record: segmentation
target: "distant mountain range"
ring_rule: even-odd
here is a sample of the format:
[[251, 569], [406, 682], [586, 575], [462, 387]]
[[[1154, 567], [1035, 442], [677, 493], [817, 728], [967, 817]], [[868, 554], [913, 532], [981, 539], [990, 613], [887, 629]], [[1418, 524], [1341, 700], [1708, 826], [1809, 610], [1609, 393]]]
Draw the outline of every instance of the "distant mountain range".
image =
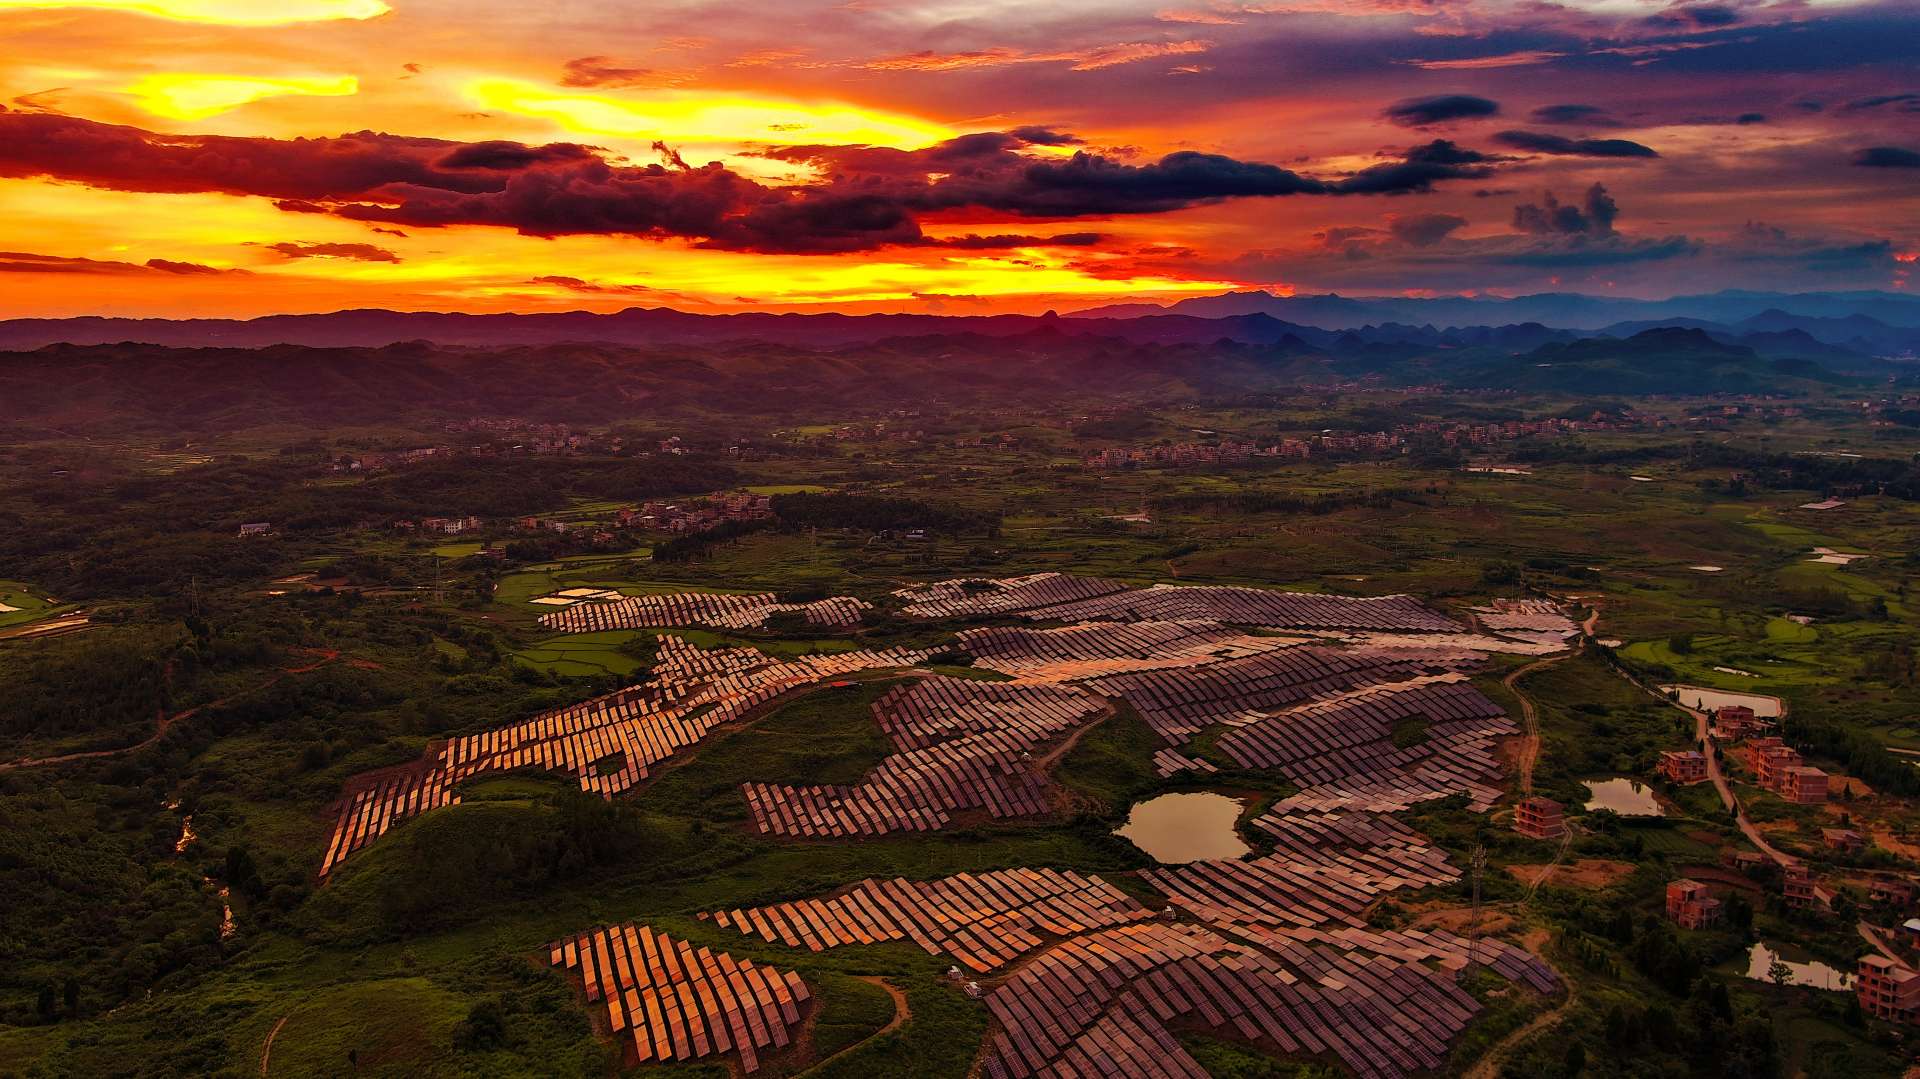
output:
[[830, 405], [968, 413], [994, 410], [1010, 403], [1222, 400], [1357, 383], [1597, 397], [1769, 393], [1802, 394], [1828, 386], [1912, 385], [1920, 369], [1830, 348], [1794, 331], [1760, 332], [1729, 342], [1697, 327], [1656, 327], [1622, 339], [1521, 326], [1464, 334], [1484, 342], [1441, 344], [1409, 339], [1392, 329], [1288, 332], [1271, 341], [1139, 341], [1066, 330], [1062, 324], [1094, 325], [1096, 320], [1028, 320], [1028, 332], [919, 334], [829, 348], [756, 341], [645, 347], [591, 343], [448, 347], [418, 340], [376, 347], [171, 347], [142, 344], [60, 345], [0, 354], [0, 431], [194, 431], [289, 423], [316, 426], [491, 416], [605, 423], [642, 416], [782, 416]]
[[1097, 307], [1072, 313], [1077, 318], [1134, 318], [1169, 314], [1216, 318], [1259, 314], [1329, 330], [1392, 322], [1431, 326], [1501, 325], [1532, 322], [1563, 329], [1602, 331], [1621, 325], [1730, 325], [1754, 321], [1753, 329], [1805, 329], [1826, 341], [1815, 329], [1864, 338], [1887, 330], [1920, 331], [1920, 296], [1876, 291], [1785, 293], [1732, 290], [1649, 301], [1568, 293], [1546, 293], [1510, 298], [1462, 297], [1345, 297], [1334, 294], [1282, 296], [1258, 290], [1187, 299], [1165, 306], [1135, 303]]
[[641, 346], [766, 342], [801, 348], [834, 349], [900, 338], [963, 335], [998, 339], [1039, 333], [1105, 338], [1135, 344], [1206, 344], [1219, 341], [1347, 351], [1362, 345], [1521, 349], [1598, 334], [1625, 338], [1648, 328], [1681, 327], [1704, 331], [1723, 343], [1750, 345], [1764, 356], [1811, 349], [1806, 358], [1843, 361], [1865, 357], [1894, 357], [1920, 350], [1920, 298], [1877, 292], [1783, 294], [1730, 292], [1650, 302], [1557, 293], [1511, 299], [1282, 297], [1263, 292], [1240, 292], [1160, 306], [1130, 303], [1067, 315], [950, 316], [907, 314], [697, 314], [666, 308], [631, 308], [614, 313], [478, 314], [352, 310], [323, 314], [270, 316], [248, 320], [84, 318], [0, 320], [0, 350], [28, 350], [59, 343], [85, 345], [131, 343], [185, 347], [259, 348], [282, 344], [334, 348], [374, 348], [411, 340], [455, 347], [500, 347], [582, 343]]
[[[645, 412], [767, 415], [828, 400], [880, 407], [992, 408], [1002, 401], [1221, 398], [1358, 382], [1589, 396], [1809, 393], [1824, 387], [1920, 384], [1920, 303], [1888, 294], [1716, 294], [1693, 304], [1572, 298], [1616, 314], [1669, 304], [1741, 317], [1661, 316], [1611, 321], [1595, 330], [1526, 321], [1446, 326], [1389, 319], [1331, 328], [1233, 308], [1277, 304], [1296, 312], [1295, 299], [1243, 293], [1162, 307], [1124, 308], [1104, 316], [711, 315], [638, 308], [611, 314], [470, 315], [369, 310], [245, 320], [16, 320], [0, 323], [0, 395], [13, 421], [40, 426], [230, 427], [276, 419], [324, 423], [494, 415], [604, 422]], [[1482, 313], [1515, 314], [1549, 305], [1541, 301], [1430, 301], [1486, 305]], [[1386, 306], [1356, 314], [1407, 314], [1404, 302], [1319, 297], [1306, 302]]]

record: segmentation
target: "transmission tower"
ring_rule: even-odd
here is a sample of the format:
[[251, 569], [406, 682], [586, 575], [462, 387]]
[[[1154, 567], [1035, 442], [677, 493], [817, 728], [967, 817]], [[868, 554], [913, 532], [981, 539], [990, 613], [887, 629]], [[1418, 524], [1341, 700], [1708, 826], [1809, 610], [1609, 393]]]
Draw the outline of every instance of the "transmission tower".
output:
[[1479, 934], [1481, 917], [1481, 893], [1482, 877], [1486, 862], [1486, 851], [1483, 844], [1476, 843], [1472, 850], [1470, 859], [1471, 873], [1471, 921], [1469, 926], [1467, 964], [1469, 970], [1477, 964], [1477, 942]]

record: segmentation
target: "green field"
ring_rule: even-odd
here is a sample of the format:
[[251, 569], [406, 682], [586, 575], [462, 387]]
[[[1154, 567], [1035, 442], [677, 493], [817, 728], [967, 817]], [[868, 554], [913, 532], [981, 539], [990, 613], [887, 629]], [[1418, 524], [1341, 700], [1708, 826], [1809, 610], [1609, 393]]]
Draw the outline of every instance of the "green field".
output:
[[26, 582], [0, 580], [0, 608], [15, 608], [11, 610], [0, 609], [0, 629], [30, 624], [63, 609], [61, 605], [49, 602], [44, 592], [32, 589]]

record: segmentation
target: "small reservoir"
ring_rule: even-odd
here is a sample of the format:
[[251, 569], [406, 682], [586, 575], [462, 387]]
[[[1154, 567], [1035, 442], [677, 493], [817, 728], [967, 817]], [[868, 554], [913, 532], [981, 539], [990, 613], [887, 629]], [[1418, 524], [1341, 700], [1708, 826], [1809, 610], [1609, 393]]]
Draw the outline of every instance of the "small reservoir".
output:
[[1252, 852], [1234, 828], [1243, 807], [1242, 800], [1211, 792], [1168, 793], [1134, 805], [1125, 826], [1114, 833], [1125, 838], [1161, 864], [1182, 864], [1196, 861], [1238, 858]]
[[1591, 795], [1584, 808], [1590, 810], [1609, 810], [1621, 816], [1650, 817], [1664, 816], [1664, 812], [1650, 787], [1636, 780], [1624, 778], [1584, 781]]
[[[1744, 976], [1749, 979], [1772, 984], [1771, 967], [1777, 958], [1787, 967], [1786, 985], [1844, 991], [1852, 988], [1854, 976], [1811, 958], [1808, 954], [1789, 948], [1772, 949], [1764, 942], [1756, 942], [1750, 949]], [[1798, 960], [1786, 958], [1790, 954], [1800, 956]]]
[[1713, 689], [1696, 685], [1676, 684], [1659, 686], [1662, 692], [1675, 694], [1679, 703], [1687, 707], [1705, 711], [1712, 711], [1725, 706], [1745, 706], [1752, 709], [1757, 718], [1777, 718], [1781, 712], [1781, 702], [1778, 697]]

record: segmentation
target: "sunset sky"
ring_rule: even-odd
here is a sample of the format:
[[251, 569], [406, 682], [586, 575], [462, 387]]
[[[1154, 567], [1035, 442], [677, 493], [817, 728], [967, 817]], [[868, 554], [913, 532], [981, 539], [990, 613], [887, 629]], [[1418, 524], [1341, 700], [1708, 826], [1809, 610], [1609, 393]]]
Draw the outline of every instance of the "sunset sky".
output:
[[692, 310], [1035, 311], [1253, 289], [1360, 294], [1585, 292], [1648, 296], [1735, 289], [1914, 289], [1920, 249], [1920, 3], [1760, 0], [1666, 6], [1637, 0], [1268, 0], [1023, 0], [791, 0], [770, 4], [589, 0], [0, 0], [0, 315], [242, 316], [361, 307], [488, 312], [669, 306]]

